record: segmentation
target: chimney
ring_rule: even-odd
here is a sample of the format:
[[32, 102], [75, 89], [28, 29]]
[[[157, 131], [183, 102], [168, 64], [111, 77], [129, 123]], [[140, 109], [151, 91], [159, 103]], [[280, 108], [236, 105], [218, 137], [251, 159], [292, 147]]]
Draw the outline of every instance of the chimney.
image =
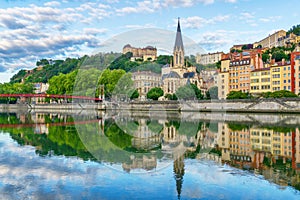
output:
[[271, 65], [275, 64], [275, 59], [271, 59], [271, 63], [269, 64], [273, 64]]
[[285, 63], [285, 59], [283, 57], [282, 59], [282, 65], [286, 64]]

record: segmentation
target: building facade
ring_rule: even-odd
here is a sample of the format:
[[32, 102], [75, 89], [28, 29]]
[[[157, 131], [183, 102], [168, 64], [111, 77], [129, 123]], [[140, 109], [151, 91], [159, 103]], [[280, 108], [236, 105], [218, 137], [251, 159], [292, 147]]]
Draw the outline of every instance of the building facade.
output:
[[254, 48], [258, 47], [260, 44], [262, 48], [268, 48], [277, 47], [281, 45], [283, 45], [284, 44], [280, 42], [280, 38], [285, 38], [286, 36], [286, 31], [282, 30], [278, 31], [270, 35], [258, 42], [255, 42], [253, 45]]
[[152, 61], [157, 59], [157, 49], [155, 47], [149, 46], [148, 46], [144, 48], [139, 48], [133, 47], [129, 44], [128, 44], [123, 47], [123, 54], [130, 52], [132, 53], [132, 58], [131, 56], [132, 61], [135, 61], [137, 59], [143, 59], [143, 61], [148, 61], [146, 60]]
[[201, 54], [196, 56], [196, 62], [203, 65], [212, 64], [213, 64], [221, 60], [222, 56], [225, 53], [221, 52], [214, 52], [216, 53]]
[[162, 85], [161, 79], [161, 75], [150, 71], [139, 71], [137, 72], [133, 72], [132, 75], [132, 79], [134, 83], [135, 88], [137, 89], [139, 94], [139, 98], [142, 100], [145, 100], [150, 89], [156, 87], [161, 87]]

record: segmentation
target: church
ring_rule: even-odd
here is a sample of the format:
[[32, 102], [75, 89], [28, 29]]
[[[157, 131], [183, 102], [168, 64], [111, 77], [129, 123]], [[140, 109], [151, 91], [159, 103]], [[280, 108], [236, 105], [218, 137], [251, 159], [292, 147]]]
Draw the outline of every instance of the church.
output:
[[177, 31], [176, 36], [175, 43], [173, 51], [173, 61], [169, 64], [165, 65], [162, 69], [162, 76], [163, 88], [164, 94], [174, 94], [178, 88], [187, 84], [195, 84], [199, 89], [202, 84], [201, 78], [199, 76], [196, 71], [196, 67], [194, 66], [188, 66], [186, 61], [185, 63], [185, 53], [184, 48], [181, 31], [180, 24], [180, 19], [178, 19]]

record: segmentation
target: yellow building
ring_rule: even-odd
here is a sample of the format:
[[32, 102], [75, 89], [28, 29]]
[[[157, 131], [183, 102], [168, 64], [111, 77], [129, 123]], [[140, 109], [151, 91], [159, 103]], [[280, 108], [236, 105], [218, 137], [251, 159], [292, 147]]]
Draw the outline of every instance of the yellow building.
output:
[[217, 83], [218, 85], [218, 98], [221, 99], [226, 99], [226, 97], [229, 92], [229, 71], [230, 59], [228, 58], [226, 58], [221, 61], [221, 69], [220, 73], [218, 73]]
[[155, 47], [149, 46], [148, 46], [144, 48], [139, 48], [133, 47], [129, 44], [128, 44], [123, 47], [123, 54], [130, 52], [132, 53], [132, 61], [136, 60], [137, 59], [143, 59], [145, 61], [149, 60], [152, 61], [157, 59], [157, 49]]
[[261, 69], [258, 69], [251, 71], [250, 78], [250, 93], [253, 94], [257, 94], [265, 92], [271, 92], [271, 81], [270, 72], [270, 68], [265, 68]]
[[274, 65], [270, 67], [271, 83], [272, 83], [271, 87], [272, 91], [277, 91], [282, 90], [281, 87], [281, 66]]
[[266, 48], [267, 46], [267, 48], [278, 47], [280, 44], [280, 40], [278, 39], [283, 38], [286, 36], [286, 31], [282, 30], [281, 30], [279, 31], [278, 31], [270, 35], [258, 42], [256, 42], [253, 44], [253, 48], [255, 48], [259, 45], [263, 46], [262, 47], [262, 48]]

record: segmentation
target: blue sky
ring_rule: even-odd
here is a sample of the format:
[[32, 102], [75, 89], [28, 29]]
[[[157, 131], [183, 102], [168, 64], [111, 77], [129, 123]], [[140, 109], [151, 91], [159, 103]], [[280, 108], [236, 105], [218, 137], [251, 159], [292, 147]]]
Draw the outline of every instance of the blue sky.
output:
[[[0, 82], [9, 81], [10, 77], [20, 69], [30, 69], [34, 67], [36, 61], [43, 58], [62, 59], [69, 57], [76, 57], [96, 52], [106, 40], [125, 32], [136, 30], [137, 34], [131, 37], [138, 37], [138, 29], [149, 28], [155, 28], [175, 32], [178, 18], [180, 16], [183, 35], [191, 39], [207, 52], [223, 51], [227, 53], [233, 44], [248, 43], [253, 43], [280, 29], [287, 30], [292, 26], [299, 23], [299, 9], [297, 0], [282, 1], [272, 0], [181, 0], [140, 0], [134, 1], [106, 0], [98, 1], [76, 0], [49, 1], [45, 0], [2, 0], [0, 6]], [[120, 44], [120, 48], [112, 51], [121, 51], [124, 44]]]

